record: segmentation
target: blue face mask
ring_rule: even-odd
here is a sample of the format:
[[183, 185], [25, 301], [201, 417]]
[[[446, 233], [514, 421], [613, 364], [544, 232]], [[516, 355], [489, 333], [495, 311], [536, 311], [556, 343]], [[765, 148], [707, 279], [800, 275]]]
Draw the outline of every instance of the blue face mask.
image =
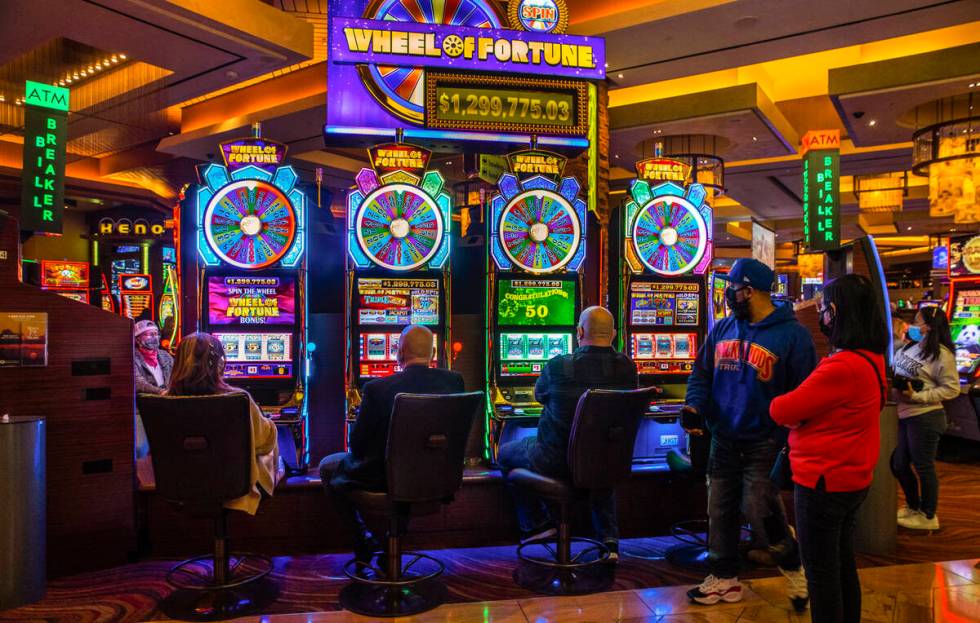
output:
[[914, 342], [920, 342], [923, 336], [921, 330], [916, 326], [910, 326], [907, 332], [908, 338]]

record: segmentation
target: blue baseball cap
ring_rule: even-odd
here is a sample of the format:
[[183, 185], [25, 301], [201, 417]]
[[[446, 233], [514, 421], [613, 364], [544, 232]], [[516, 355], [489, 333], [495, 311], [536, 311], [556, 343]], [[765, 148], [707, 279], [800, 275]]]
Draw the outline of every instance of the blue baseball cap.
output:
[[750, 286], [758, 290], [767, 292], [772, 290], [775, 277], [773, 270], [758, 260], [749, 258], [743, 258], [736, 261], [729, 273], [718, 275], [718, 277], [733, 284]]

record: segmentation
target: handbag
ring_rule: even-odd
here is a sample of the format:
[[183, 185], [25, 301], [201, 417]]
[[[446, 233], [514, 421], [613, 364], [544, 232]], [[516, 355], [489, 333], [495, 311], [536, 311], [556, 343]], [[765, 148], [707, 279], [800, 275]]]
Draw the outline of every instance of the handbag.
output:
[[[792, 468], [789, 457], [789, 444], [787, 443], [782, 447], [775, 460], [772, 468], [770, 472], [770, 478], [775, 485], [781, 490], [787, 490], [792, 488], [793, 480]], [[884, 408], [886, 401], [885, 385], [881, 375], [877, 367], [871, 359], [866, 355], [856, 350], [852, 350], [851, 352], [859, 356], [866, 361], [873, 369], [878, 382], [880, 397], [880, 402], [879, 411]]]

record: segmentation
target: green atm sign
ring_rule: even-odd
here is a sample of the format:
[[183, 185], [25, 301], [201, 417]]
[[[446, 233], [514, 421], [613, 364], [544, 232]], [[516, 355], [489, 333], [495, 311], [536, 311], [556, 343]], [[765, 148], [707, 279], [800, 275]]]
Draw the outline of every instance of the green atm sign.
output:
[[807, 248], [812, 251], [821, 251], [834, 250], [840, 248], [840, 202], [839, 198], [840, 174], [839, 159], [840, 137], [839, 130], [809, 131], [803, 138], [803, 173], [802, 178], [804, 242]]
[[64, 185], [69, 99], [69, 89], [27, 81], [25, 87], [25, 130], [23, 155], [21, 218], [21, 229], [39, 234], [61, 234], [64, 208]]

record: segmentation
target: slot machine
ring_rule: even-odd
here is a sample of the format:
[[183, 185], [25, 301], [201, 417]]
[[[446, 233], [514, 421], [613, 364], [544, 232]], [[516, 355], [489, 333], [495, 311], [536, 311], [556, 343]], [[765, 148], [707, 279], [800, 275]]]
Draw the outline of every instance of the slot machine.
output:
[[158, 314], [158, 323], [160, 327], [162, 348], [171, 350], [176, 343], [179, 330], [179, 282], [177, 275], [175, 263], [163, 263], [163, 288], [159, 303]]
[[432, 331], [435, 345], [432, 367], [450, 367], [449, 348], [451, 339], [449, 275], [451, 196], [444, 188], [445, 180], [438, 170], [428, 168], [431, 151], [402, 143], [376, 145], [368, 150], [372, 167], [362, 169], [355, 178], [356, 186], [348, 195], [346, 309], [347, 345], [345, 355], [346, 428], [348, 432], [359, 411], [362, 387], [369, 380], [388, 376], [400, 371], [396, 358], [401, 331], [410, 324], [424, 325]]
[[542, 406], [534, 399], [534, 385], [549, 358], [573, 352], [576, 345], [576, 324], [582, 305], [582, 276], [580, 271], [586, 254], [586, 203], [579, 195], [580, 184], [573, 176], [562, 177], [567, 158], [548, 152], [532, 150], [510, 154], [507, 159], [511, 172], [502, 174], [490, 202], [491, 215], [488, 221], [487, 358], [488, 426], [487, 455], [494, 458], [500, 445], [535, 433]]
[[309, 345], [307, 331], [306, 196], [297, 185], [299, 178], [292, 166], [282, 166], [286, 146], [254, 136], [220, 144], [226, 165], [211, 163], [198, 168], [201, 183], [192, 197], [196, 212], [196, 241], [198, 270], [195, 276], [198, 295], [197, 327], [213, 335], [224, 345], [226, 381], [246, 390], [278, 428], [280, 454], [291, 473], [304, 473], [309, 461], [309, 435], [307, 381]]
[[90, 268], [88, 262], [81, 262], [41, 260], [41, 289], [52, 291], [61, 296], [86, 304], [90, 302], [89, 292], [90, 282]]
[[631, 182], [626, 202], [619, 210], [610, 251], [618, 252], [618, 279], [610, 280], [619, 328], [619, 347], [636, 362], [641, 385], [659, 385], [664, 393], [651, 404], [639, 430], [634, 451], [634, 469], [667, 470], [666, 457], [670, 451], [686, 451], [686, 435], [679, 422], [679, 412], [684, 400], [687, 380], [700, 347], [713, 321], [724, 317], [723, 295], [717, 275], [708, 282], [712, 253], [712, 214], [703, 185], [691, 183], [685, 187], [669, 182], [653, 185], [641, 178]]
[[116, 313], [116, 308], [115, 299], [105, 274], [101, 274], [101, 286], [99, 290], [100, 305], [103, 310], [112, 313]]
[[971, 387], [976, 380], [980, 366], [980, 236], [951, 238], [949, 248], [949, 303], [947, 312], [953, 341], [955, 346], [955, 357], [962, 385]]
[[151, 321], [155, 319], [154, 299], [152, 279], [151, 274], [135, 274], [121, 273], [118, 278], [118, 286], [120, 301], [120, 314], [135, 320], [140, 318], [148, 309]]

